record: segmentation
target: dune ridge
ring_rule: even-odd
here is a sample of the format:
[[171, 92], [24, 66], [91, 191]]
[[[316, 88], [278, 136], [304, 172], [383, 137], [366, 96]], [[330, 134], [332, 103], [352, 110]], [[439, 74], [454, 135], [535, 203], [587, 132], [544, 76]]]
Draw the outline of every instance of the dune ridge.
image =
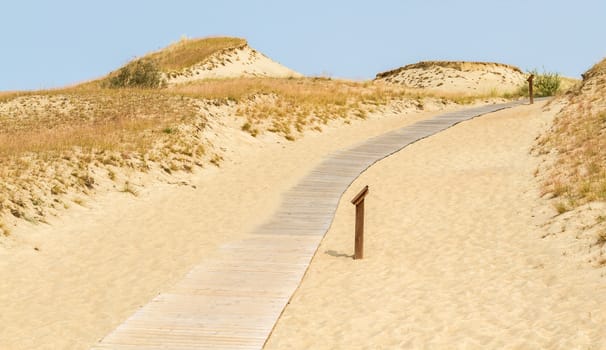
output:
[[263, 54], [253, 49], [247, 45], [230, 49], [226, 49], [216, 53], [201, 62], [177, 72], [171, 72], [166, 74], [168, 84], [180, 84], [199, 80], [210, 79], [224, 79], [229, 78], [252, 77], [297, 78], [302, 76], [302, 75], [272, 60]]
[[376, 74], [375, 81], [384, 82], [390, 84], [400, 84], [414, 88], [453, 93], [454, 92], [472, 94], [487, 94], [491, 93], [496, 95], [515, 92], [525, 81], [527, 77], [518, 67], [501, 63], [487, 62], [445, 61], [424, 61], [408, 65], [392, 70]]

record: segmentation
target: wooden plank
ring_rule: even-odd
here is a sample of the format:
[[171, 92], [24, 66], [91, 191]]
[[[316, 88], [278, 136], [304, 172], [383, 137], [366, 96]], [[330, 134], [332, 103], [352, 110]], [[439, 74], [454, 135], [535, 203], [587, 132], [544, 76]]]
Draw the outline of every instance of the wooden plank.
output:
[[202, 263], [195, 267], [180, 281], [166, 292], [159, 295], [137, 311], [92, 349], [137, 350], [171, 349], [176, 350], [207, 349], [261, 349], [284, 308], [302, 279], [326, 231], [332, 222], [340, 197], [355, 178], [371, 165], [408, 145], [461, 122], [483, 114], [519, 105], [521, 101], [503, 104], [479, 107], [461, 111], [446, 113], [370, 139], [348, 149], [331, 154], [297, 184], [282, 196], [282, 203], [271, 219], [256, 229], [247, 238], [224, 245], [219, 249], [217, 258]]

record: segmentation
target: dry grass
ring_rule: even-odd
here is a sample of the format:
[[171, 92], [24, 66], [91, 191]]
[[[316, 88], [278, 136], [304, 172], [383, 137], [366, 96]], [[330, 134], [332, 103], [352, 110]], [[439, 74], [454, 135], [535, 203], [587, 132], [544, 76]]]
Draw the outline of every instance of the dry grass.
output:
[[165, 72], [176, 71], [192, 66], [203, 61], [215, 53], [225, 50], [240, 48], [248, 44], [245, 40], [240, 38], [222, 37], [210, 37], [212, 38], [190, 39], [184, 39], [161, 50], [145, 56], [145, 58], [149, 58], [155, 60], [158, 64], [161, 70]]
[[41, 153], [46, 152], [61, 152], [77, 147], [86, 151], [101, 150], [140, 151], [148, 148], [156, 138], [155, 133], [165, 127], [196, 116], [196, 107], [190, 100], [176, 97], [170, 94], [135, 89], [125, 90], [108, 90], [104, 89], [90, 90], [69, 89], [16, 97], [0, 106], [0, 157], [17, 156], [29, 152]]
[[16, 94], [18, 94], [18, 92], [12, 91], [0, 91], [0, 100], [2, 100], [4, 98], [12, 96]]
[[[204, 38], [190, 39], [184, 38], [177, 42], [172, 44], [167, 47], [135, 59], [125, 65], [121, 68], [108, 74], [106, 77], [81, 84], [75, 88], [95, 88], [99, 86], [128, 87], [124, 86], [124, 82], [135, 76], [145, 81], [137, 85], [148, 87], [162, 87], [166, 84], [165, 77], [175, 77], [184, 74], [187, 69], [204, 62], [215, 56], [225, 52], [245, 47], [247, 44], [246, 40], [240, 38], [226, 37], [210, 37]], [[130, 71], [146, 72], [149, 74], [146, 80], [139, 74], [133, 74], [127, 79], [121, 74]], [[160, 75], [157, 80], [154, 74], [157, 71]]]
[[561, 82], [560, 84], [560, 88], [558, 92], [558, 94], [563, 94], [570, 90], [575, 88], [581, 81], [578, 79], [566, 77], [560, 77]]
[[[108, 90], [88, 87], [7, 95], [0, 104], [0, 214], [9, 213], [14, 217], [31, 221], [42, 221], [49, 211], [67, 205], [64, 198], [74, 194], [91, 194], [101, 180], [100, 173], [110, 180], [116, 180], [116, 169], [128, 169], [145, 172], [154, 164], [171, 167], [176, 170], [191, 170], [193, 166], [200, 164], [205, 151], [203, 144], [192, 141], [192, 137], [199, 137], [204, 128], [206, 121], [195, 101], [166, 92], [134, 89]], [[168, 128], [175, 131], [170, 133], [162, 132]]]
[[590, 201], [606, 201], [606, 59], [584, 74], [584, 81], [576, 89], [565, 97], [568, 101], [568, 105], [558, 115], [551, 130], [540, 139], [539, 145], [542, 152], [547, 153], [555, 150], [557, 157], [554, 166], [549, 170], [548, 179], [545, 183], [545, 192], [549, 192], [559, 198], [559, 211], [571, 210]]
[[[330, 121], [337, 119], [348, 120], [354, 118], [364, 118], [370, 112], [395, 100], [408, 100], [422, 107], [421, 99], [429, 97], [441, 98], [418, 90], [367, 82], [358, 82], [335, 80], [320, 78], [240, 78], [224, 80], [206, 80], [171, 87], [171, 91], [194, 98], [212, 99], [235, 102], [239, 106], [237, 114], [245, 119], [242, 124], [242, 129], [254, 136], [265, 131], [281, 133], [288, 140], [296, 139], [296, 134], [309, 129], [317, 130]], [[475, 99], [470, 97], [456, 102], [469, 101]]]

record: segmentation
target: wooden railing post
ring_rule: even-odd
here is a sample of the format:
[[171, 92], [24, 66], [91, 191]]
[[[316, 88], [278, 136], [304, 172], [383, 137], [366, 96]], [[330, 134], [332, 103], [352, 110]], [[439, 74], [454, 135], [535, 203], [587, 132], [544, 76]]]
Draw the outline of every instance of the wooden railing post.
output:
[[366, 186], [352, 199], [351, 203], [356, 206], [355, 233], [354, 259], [363, 259], [364, 230], [364, 200], [369, 190], [368, 186]]
[[529, 84], [529, 96], [530, 104], [533, 104], [534, 97], [533, 94], [533, 82], [534, 76], [532, 73], [527, 80]]

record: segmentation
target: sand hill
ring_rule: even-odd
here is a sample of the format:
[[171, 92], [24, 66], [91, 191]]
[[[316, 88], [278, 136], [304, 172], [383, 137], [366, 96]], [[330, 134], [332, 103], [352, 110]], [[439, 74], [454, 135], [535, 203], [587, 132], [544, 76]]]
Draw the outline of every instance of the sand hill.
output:
[[545, 160], [538, 172], [543, 184], [543, 192], [560, 214], [547, 223], [549, 234], [554, 239], [570, 238], [570, 244], [563, 247], [563, 254], [572, 257], [582, 263], [589, 263], [597, 267], [606, 267], [606, 58], [583, 74], [583, 81], [565, 95], [554, 101], [553, 105], [563, 105], [550, 130], [544, 133], [536, 149], [540, 154], [545, 155]]
[[280, 78], [297, 77], [301, 77], [302, 75], [272, 60], [263, 54], [246, 45], [245, 46], [220, 51], [207, 58], [207, 59], [180, 71], [167, 74], [167, 80], [169, 84], [175, 84], [206, 79], [215, 79], [245, 77], [275, 77]]
[[247, 77], [274, 77], [278, 78], [301, 77], [302, 75], [272, 60], [263, 54], [250, 47], [245, 39], [228, 37], [210, 37], [212, 38], [183, 39], [167, 47], [139, 58], [129, 64], [139, 60], [152, 60], [158, 64], [164, 78], [169, 85], [208, 79], [217, 79]]
[[440, 92], [474, 94], [484, 94], [494, 92], [500, 93], [513, 92], [525, 83], [527, 77], [519, 68], [509, 65], [497, 63], [483, 62], [439, 61], [425, 61], [408, 65], [397, 69], [377, 74], [376, 80], [394, 84], [400, 84], [414, 88], [430, 89]]

